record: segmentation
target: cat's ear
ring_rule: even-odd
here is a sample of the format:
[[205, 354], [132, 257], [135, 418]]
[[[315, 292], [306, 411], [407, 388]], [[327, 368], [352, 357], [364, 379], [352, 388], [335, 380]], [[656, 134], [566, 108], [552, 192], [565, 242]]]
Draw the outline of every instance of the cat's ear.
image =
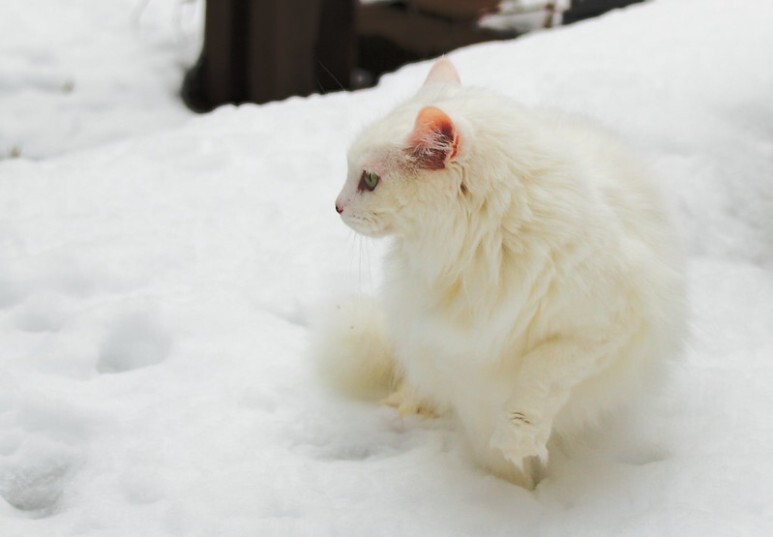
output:
[[441, 58], [435, 62], [428, 75], [424, 83], [423, 87], [439, 84], [446, 84], [456, 86], [461, 85], [461, 81], [458, 73], [456, 69], [450, 61], [444, 58]]
[[459, 138], [457, 130], [451, 118], [444, 112], [438, 108], [431, 106], [427, 106], [420, 111], [415, 121], [414, 128], [409, 137], [409, 146], [406, 151], [419, 168], [430, 170], [437, 170], [445, 168], [446, 164], [457, 156], [459, 148]]

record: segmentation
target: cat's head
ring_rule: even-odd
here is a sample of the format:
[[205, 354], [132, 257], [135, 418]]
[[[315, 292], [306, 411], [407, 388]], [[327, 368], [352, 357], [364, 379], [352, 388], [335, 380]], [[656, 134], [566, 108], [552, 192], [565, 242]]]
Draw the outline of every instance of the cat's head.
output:
[[422, 219], [430, 219], [443, 211], [445, 206], [464, 193], [462, 165], [468, 151], [467, 127], [461, 118], [453, 118], [448, 108], [460, 86], [460, 79], [453, 65], [448, 60], [442, 59], [435, 63], [421, 89], [415, 97], [364, 131], [351, 147], [348, 157], [348, 174], [346, 182], [336, 201], [336, 209], [346, 224], [359, 233], [374, 237], [396, 234], [409, 234], [422, 224]]

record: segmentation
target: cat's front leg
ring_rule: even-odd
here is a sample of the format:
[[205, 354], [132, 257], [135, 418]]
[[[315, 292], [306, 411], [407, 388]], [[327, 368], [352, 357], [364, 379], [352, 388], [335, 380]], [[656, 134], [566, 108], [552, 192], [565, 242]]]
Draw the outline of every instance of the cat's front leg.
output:
[[490, 440], [490, 446], [501, 451], [505, 458], [523, 472], [526, 458], [536, 457], [543, 465], [547, 464], [548, 458], [547, 444], [552, 428], [552, 421], [541, 416], [541, 412], [533, 409], [525, 410], [524, 406], [518, 406], [519, 410], [505, 410], [500, 417]]
[[609, 358], [618, 346], [617, 341], [595, 340], [588, 338], [566, 337], [544, 343], [525, 355], [511, 397], [500, 411], [500, 415], [490, 441], [491, 446], [501, 451], [507, 459], [517, 467], [523, 469], [524, 460], [529, 457], [537, 457], [543, 464], [547, 464], [548, 456], [547, 443], [551, 434], [555, 417], [569, 398], [573, 388], [605, 368]]

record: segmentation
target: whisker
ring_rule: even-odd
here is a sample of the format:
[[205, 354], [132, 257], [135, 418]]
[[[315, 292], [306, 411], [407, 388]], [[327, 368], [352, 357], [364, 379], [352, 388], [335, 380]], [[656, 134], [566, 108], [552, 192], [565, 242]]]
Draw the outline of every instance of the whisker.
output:
[[[341, 90], [347, 90], [343, 85], [337, 78], [322, 62], [318, 60], [320, 66], [333, 80], [339, 86]], [[322, 93], [327, 93], [319, 80], [317, 80], [319, 86]]]
[[358, 286], [358, 290], [359, 294], [362, 294], [364, 290], [363, 281], [363, 270], [364, 248], [364, 239], [361, 235], [359, 238], [359, 255]]

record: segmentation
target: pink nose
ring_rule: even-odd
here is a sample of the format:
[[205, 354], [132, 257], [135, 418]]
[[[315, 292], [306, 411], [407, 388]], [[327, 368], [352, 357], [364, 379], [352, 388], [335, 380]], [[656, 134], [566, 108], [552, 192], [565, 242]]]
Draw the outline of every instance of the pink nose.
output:
[[344, 208], [340, 205], [337, 202], [336, 204], [336, 210], [338, 214], [341, 214], [343, 212]]

